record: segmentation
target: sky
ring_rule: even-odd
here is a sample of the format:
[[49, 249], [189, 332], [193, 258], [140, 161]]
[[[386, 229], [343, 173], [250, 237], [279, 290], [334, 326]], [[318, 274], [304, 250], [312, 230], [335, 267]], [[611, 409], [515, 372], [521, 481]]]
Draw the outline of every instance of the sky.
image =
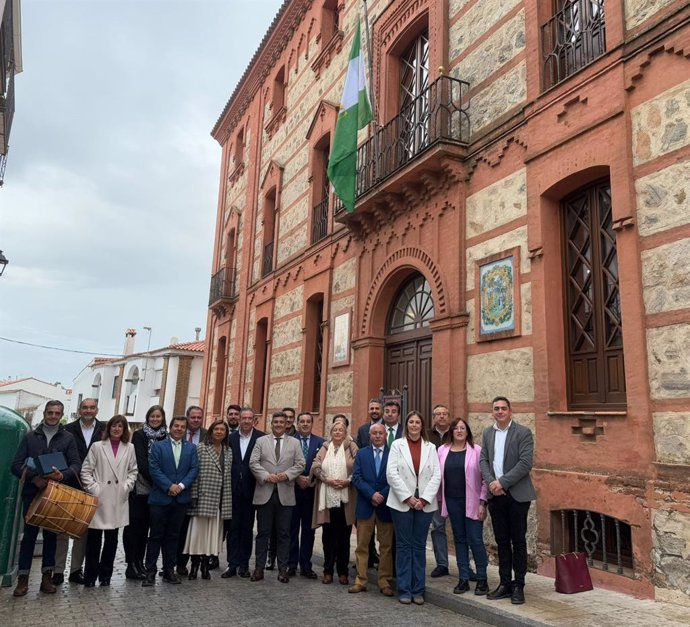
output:
[[[0, 338], [101, 354], [122, 354], [126, 328], [137, 328], [135, 351], [147, 349], [151, 327], [151, 349], [166, 346], [174, 336], [181, 342], [194, 340], [196, 326], [205, 334], [221, 156], [220, 147], [209, 134], [283, 0], [22, 0], [22, 38], [23, 72], [15, 78], [16, 107], [4, 186], [0, 190], [0, 248], [10, 262], [0, 280]], [[30, 376], [69, 387], [77, 373], [92, 360], [90, 355], [42, 349], [0, 340], [0, 379]]]

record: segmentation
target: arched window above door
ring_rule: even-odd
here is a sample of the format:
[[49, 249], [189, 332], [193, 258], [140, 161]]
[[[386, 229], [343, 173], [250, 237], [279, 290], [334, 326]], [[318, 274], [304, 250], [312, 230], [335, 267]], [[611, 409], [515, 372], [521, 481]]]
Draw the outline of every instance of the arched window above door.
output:
[[386, 332], [390, 335], [414, 331], [428, 326], [435, 315], [433, 297], [428, 281], [420, 274], [416, 274], [402, 286], [391, 308]]

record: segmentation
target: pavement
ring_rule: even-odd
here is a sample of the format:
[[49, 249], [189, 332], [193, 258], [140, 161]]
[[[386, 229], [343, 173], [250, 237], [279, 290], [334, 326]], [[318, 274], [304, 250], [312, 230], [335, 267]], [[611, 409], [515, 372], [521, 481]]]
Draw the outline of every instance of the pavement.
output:
[[[583, 593], [568, 595], [555, 593], [553, 579], [529, 573], [525, 589], [526, 604], [513, 606], [508, 599], [494, 601], [469, 593], [454, 595], [452, 590], [458, 580], [455, 565], [451, 564], [449, 576], [433, 579], [427, 575], [435, 565], [430, 542], [427, 547], [427, 572], [426, 603], [423, 607], [401, 605], [395, 598], [386, 598], [379, 593], [374, 569], [369, 572], [371, 582], [366, 593], [349, 594], [345, 586], [295, 577], [286, 585], [276, 581], [277, 572], [266, 571], [266, 580], [255, 583], [239, 578], [222, 580], [220, 570], [212, 571], [212, 580], [185, 581], [178, 586], [163, 583], [159, 578], [154, 588], [142, 588], [140, 583], [124, 579], [123, 555], [119, 552], [111, 587], [87, 589], [69, 582], [59, 587], [57, 595], [39, 593], [40, 559], [34, 561], [29, 592], [25, 598], [12, 598], [12, 588], [0, 588], [0, 624], [4, 627], [41, 627], [48, 622], [57, 626], [90, 627], [132, 626], [143, 627], [189, 625], [211, 626], [232, 624], [251, 626], [278, 625], [286, 627], [328, 623], [342, 627], [376, 625], [425, 626], [466, 625], [471, 627], [487, 625], [508, 626], [520, 625], [537, 626], [547, 625], [587, 627], [591, 626], [660, 627], [690, 625], [690, 607], [663, 602], [637, 599], [624, 594], [598, 589]], [[313, 566], [318, 573], [324, 558], [319, 553], [321, 542], [317, 534]], [[489, 584], [492, 589], [498, 582], [497, 568], [489, 565]], [[354, 557], [355, 537], [353, 533], [351, 557]]]

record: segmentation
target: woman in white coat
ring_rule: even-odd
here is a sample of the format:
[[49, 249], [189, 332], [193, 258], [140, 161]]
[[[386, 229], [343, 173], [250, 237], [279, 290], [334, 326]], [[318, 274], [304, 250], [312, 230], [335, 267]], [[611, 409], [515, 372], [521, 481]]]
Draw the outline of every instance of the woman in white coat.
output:
[[387, 501], [393, 520], [396, 542], [396, 564], [398, 597], [401, 603], [422, 605], [424, 601], [426, 556], [426, 541], [433, 513], [437, 508], [437, 494], [441, 479], [440, 469], [435, 445], [428, 441], [423, 426], [423, 417], [416, 410], [407, 414], [403, 437], [392, 442], [387, 467], [387, 477], [390, 489]]
[[[93, 587], [98, 577], [101, 587], [110, 585], [117, 545], [119, 528], [129, 525], [129, 511], [128, 496], [134, 486], [137, 476], [137, 466], [134, 448], [130, 442], [128, 422], [124, 416], [116, 415], [109, 420], [104, 431], [103, 440], [92, 445], [82, 466], [81, 475], [82, 484], [87, 491], [99, 498], [99, 506], [89, 527], [87, 538], [84, 583], [85, 587]], [[104, 534], [105, 540], [101, 549]]]

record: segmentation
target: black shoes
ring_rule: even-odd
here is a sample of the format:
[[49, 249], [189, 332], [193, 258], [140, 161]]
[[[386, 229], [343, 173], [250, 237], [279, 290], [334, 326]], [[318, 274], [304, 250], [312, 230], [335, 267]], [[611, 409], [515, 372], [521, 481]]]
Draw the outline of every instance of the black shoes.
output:
[[150, 587], [155, 585], [156, 577], [156, 571], [155, 569], [146, 573], [145, 578], [142, 582], [142, 587]]
[[187, 565], [178, 565], [176, 569], [177, 573], [177, 575], [181, 577], [188, 576], [189, 572], [187, 567], [185, 566]]
[[317, 579], [318, 575], [312, 570], [307, 570], [309, 571], [302, 571], [300, 572], [301, 576], [310, 579]]
[[209, 557], [209, 570], [214, 570], [218, 569], [220, 565], [219, 561], [219, 557], [215, 555]]
[[446, 576], [449, 574], [448, 568], [443, 566], [436, 566], [432, 572], [431, 571], [430, 576], [433, 578], [437, 578], [441, 577]]
[[458, 583], [453, 590], [453, 594], [462, 594], [470, 590], [469, 582], [468, 580], [460, 579]]
[[487, 580], [477, 580], [476, 586], [473, 594], [480, 596], [481, 595], [486, 595], [489, 591], [488, 584]]
[[197, 578], [200, 562], [199, 558], [193, 556], [191, 559], [191, 566], [190, 570], [188, 574], [188, 580], [194, 580]]
[[238, 569], [238, 576], [241, 578], [250, 578], [250, 574], [248, 569], [246, 568], [242, 568], [242, 567]]
[[84, 582], [83, 571], [80, 569], [71, 573], [68, 579], [69, 582], [79, 584], [84, 584]]
[[289, 577], [287, 571], [281, 570], [277, 578], [279, 582], [284, 583], [289, 583]]
[[209, 570], [209, 556], [201, 556], [201, 578], [205, 580], [210, 580], [211, 576]]
[[228, 566], [223, 572], [221, 575], [221, 578], [231, 578], [236, 576], [237, 574], [237, 568]]
[[64, 574], [62, 573], [54, 573], [52, 576], [52, 582], [54, 586], [60, 585], [64, 583]]
[[291, 567], [287, 569], [287, 576], [292, 577], [293, 577], [297, 575], [297, 570], [295, 567]]
[[512, 595], [512, 586], [510, 585], [500, 584], [497, 588], [490, 592], [486, 595], [487, 599], [492, 600], [496, 600], [506, 598], [510, 598]]
[[127, 566], [125, 573], [126, 579], [138, 580], [142, 580], [146, 578], [145, 572], [140, 572], [139, 565], [135, 562], [129, 562]]
[[170, 584], [179, 584], [182, 582], [174, 571], [168, 571], [163, 573], [163, 581]]
[[515, 584], [514, 583], [511, 598], [511, 603], [515, 605], [520, 605], [525, 603], [524, 589], [523, 585]]

